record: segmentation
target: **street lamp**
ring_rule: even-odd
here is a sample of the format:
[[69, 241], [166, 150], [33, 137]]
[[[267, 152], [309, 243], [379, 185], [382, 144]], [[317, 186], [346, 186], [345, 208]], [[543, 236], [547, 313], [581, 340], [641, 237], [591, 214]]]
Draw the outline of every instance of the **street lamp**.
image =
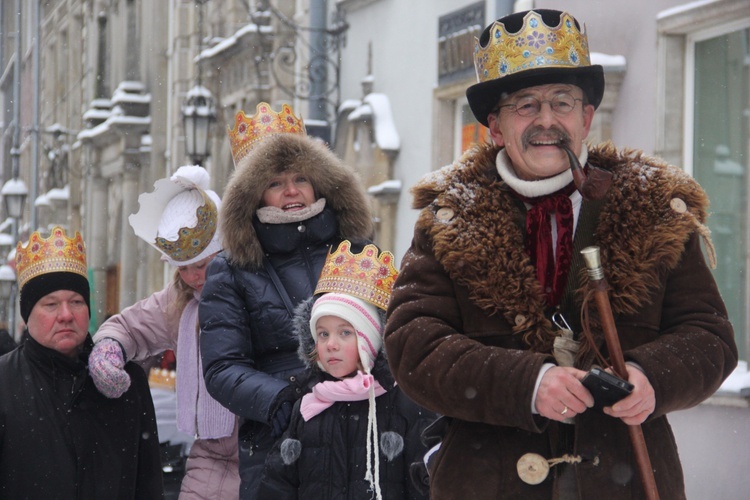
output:
[[16, 281], [16, 276], [14, 271], [12, 267], [7, 264], [0, 265], [0, 298], [9, 299], [12, 291], [13, 286]]
[[[13, 298], [13, 294], [16, 281], [16, 276], [12, 267], [7, 264], [0, 265], [0, 299], [7, 301], [7, 307], [5, 317], [10, 318], [12, 317], [11, 308], [15, 308], [15, 304], [10, 300]], [[8, 324], [10, 335], [15, 339], [15, 333]]]
[[[23, 214], [24, 204], [28, 194], [28, 190], [24, 182], [16, 177], [6, 182], [0, 191], [8, 216], [13, 220], [12, 229], [12, 241], [17, 244], [19, 232], [19, 222]], [[13, 282], [9, 295], [10, 299], [9, 312], [9, 330], [14, 339], [16, 338], [16, 313], [15, 272]], [[15, 254], [12, 249], [11, 253]]]
[[[181, 108], [185, 135], [185, 142], [186, 154], [191, 160], [193, 164], [202, 165], [203, 161], [210, 155], [210, 127], [216, 116], [215, 106], [213, 97], [208, 89], [202, 86], [202, 69], [200, 59], [197, 63], [197, 74], [196, 85], [187, 92], [186, 99]], [[206, 0], [194, 0], [199, 9], [198, 28], [199, 32], [198, 43], [198, 52], [201, 52], [203, 41], [203, 10]]]
[[[186, 154], [191, 160], [193, 164], [202, 165], [203, 161], [210, 155], [210, 127], [216, 116], [214, 101], [210, 91], [201, 85], [199, 76], [199, 83], [190, 90], [182, 107], [183, 122], [185, 134], [185, 144]], [[200, 76], [200, 69], [198, 71]]]
[[24, 182], [17, 177], [6, 182], [0, 190], [8, 216], [18, 221], [22, 217], [25, 200], [28, 194], [28, 190]]

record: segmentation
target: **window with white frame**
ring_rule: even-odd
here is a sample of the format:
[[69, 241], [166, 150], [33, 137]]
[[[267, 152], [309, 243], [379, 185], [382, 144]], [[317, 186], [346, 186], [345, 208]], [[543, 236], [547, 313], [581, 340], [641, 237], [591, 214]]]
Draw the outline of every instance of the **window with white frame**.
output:
[[681, 166], [705, 188], [710, 200], [708, 223], [717, 252], [718, 265], [714, 275], [728, 309], [741, 359], [746, 360], [750, 357], [750, 315], [748, 304], [750, 297], [750, 232], [748, 226], [750, 211], [748, 204], [750, 157], [750, 3], [746, 0], [715, 0], [711, 2], [696, 2], [685, 7], [664, 11], [657, 19], [659, 58], [657, 76], [658, 90], [656, 115], [657, 125], [656, 154], [672, 164]]
[[685, 153], [693, 175], [706, 191], [711, 202], [708, 223], [718, 255], [718, 264], [714, 274], [720, 288], [736, 333], [741, 359], [748, 359], [748, 301], [750, 286], [748, 244], [748, 189], [750, 161], [750, 46], [750, 19], [743, 22], [735, 22], [692, 34], [687, 37], [686, 79], [688, 102], [693, 106], [687, 106], [685, 136]]

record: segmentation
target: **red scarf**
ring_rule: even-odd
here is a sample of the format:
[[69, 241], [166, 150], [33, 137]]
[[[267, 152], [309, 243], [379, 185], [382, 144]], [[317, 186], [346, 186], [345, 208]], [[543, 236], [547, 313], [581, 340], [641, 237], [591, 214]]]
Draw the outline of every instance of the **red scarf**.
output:
[[[548, 307], [554, 307], [560, 303], [566, 284], [571, 265], [573, 248], [573, 230], [574, 222], [572, 204], [570, 196], [575, 190], [575, 185], [571, 182], [568, 186], [552, 194], [531, 198], [526, 197], [514, 192], [517, 197], [523, 201], [533, 206], [527, 211], [526, 224], [526, 251], [536, 269], [538, 281], [541, 285]], [[553, 251], [551, 226], [548, 218], [554, 213], [557, 230], [556, 252]]]

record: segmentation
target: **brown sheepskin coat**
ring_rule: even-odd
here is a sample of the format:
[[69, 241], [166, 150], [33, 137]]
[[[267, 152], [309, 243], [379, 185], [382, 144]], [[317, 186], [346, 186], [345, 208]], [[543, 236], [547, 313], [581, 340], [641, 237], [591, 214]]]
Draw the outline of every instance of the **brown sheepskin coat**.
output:
[[[431, 469], [431, 496], [436, 499], [556, 498], [559, 475], [565, 470], [575, 473], [581, 498], [631, 499], [644, 497], [625, 424], [591, 409], [575, 418], [574, 453], [584, 458], [582, 464], [554, 466], [543, 483], [533, 486], [520, 481], [516, 467], [519, 457], [534, 452], [548, 459], [561, 457], [560, 440], [561, 424], [532, 413], [532, 394], [542, 363], [555, 363], [550, 350], [556, 331], [545, 315], [542, 293], [523, 243], [525, 210], [504, 185], [494, 166], [498, 148], [483, 144], [469, 151], [456, 163], [430, 175], [413, 188], [415, 208], [421, 209], [412, 245], [405, 256], [388, 312], [386, 347], [393, 373], [402, 390], [419, 404], [448, 417], [450, 423]], [[570, 322], [580, 326], [580, 309], [586, 281], [578, 250], [593, 243], [600, 246], [616, 324], [626, 360], [640, 364], [655, 389], [656, 410], [642, 426], [662, 499], [684, 498], [683, 473], [666, 413], [695, 406], [713, 393], [737, 364], [737, 352], [726, 310], [701, 250], [697, 229], [705, 222], [708, 200], [700, 186], [683, 171], [632, 151], [620, 152], [608, 144], [589, 151], [589, 164], [613, 172], [613, 181], [604, 201], [584, 202], [574, 240], [574, 260], [568, 286]], [[590, 350], [578, 356], [576, 367], [587, 370], [595, 360]], [[606, 353], [602, 334], [594, 327], [597, 345]]]

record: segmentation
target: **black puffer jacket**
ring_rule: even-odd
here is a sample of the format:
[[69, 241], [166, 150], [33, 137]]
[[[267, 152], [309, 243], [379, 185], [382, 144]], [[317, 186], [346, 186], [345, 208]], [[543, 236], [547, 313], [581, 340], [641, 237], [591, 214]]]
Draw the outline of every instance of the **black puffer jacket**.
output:
[[[338, 402], [306, 422], [300, 412], [300, 400], [296, 403], [289, 429], [275, 445], [267, 459], [258, 499], [357, 500], [376, 497], [365, 476], [367, 469], [367, 437], [369, 400], [360, 401]], [[421, 499], [429, 497], [420, 472], [427, 447], [421, 442], [421, 433], [435, 418], [435, 414], [416, 405], [396, 387], [384, 354], [381, 349], [371, 373], [387, 391], [376, 399], [376, 414], [379, 443], [379, 481], [382, 498], [390, 500]], [[321, 382], [335, 379], [310, 362], [307, 354], [313, 350], [314, 344], [309, 326], [310, 311], [312, 299], [298, 306], [296, 326], [300, 341], [299, 357], [310, 369], [314, 382]], [[384, 311], [381, 320], [385, 321]]]
[[[269, 423], [281, 402], [302, 394], [302, 386], [296, 374], [304, 369], [296, 355], [297, 340], [292, 331], [293, 308], [313, 293], [329, 247], [344, 239], [369, 239], [373, 232], [372, 220], [365, 192], [354, 172], [343, 164], [323, 145], [310, 138], [289, 134], [281, 134], [263, 139], [239, 165], [228, 184], [220, 213], [224, 251], [211, 262], [201, 297], [199, 316], [201, 327], [201, 356], [207, 388], [211, 396], [242, 418], [240, 433], [240, 463], [243, 488], [250, 478], [245, 453], [252, 457], [253, 467], [262, 466], [262, 457], [271, 444]], [[318, 198], [326, 198], [326, 208], [320, 214], [299, 223], [263, 224], [256, 217], [263, 193], [271, 178], [286, 172], [300, 173], [309, 179]]]

